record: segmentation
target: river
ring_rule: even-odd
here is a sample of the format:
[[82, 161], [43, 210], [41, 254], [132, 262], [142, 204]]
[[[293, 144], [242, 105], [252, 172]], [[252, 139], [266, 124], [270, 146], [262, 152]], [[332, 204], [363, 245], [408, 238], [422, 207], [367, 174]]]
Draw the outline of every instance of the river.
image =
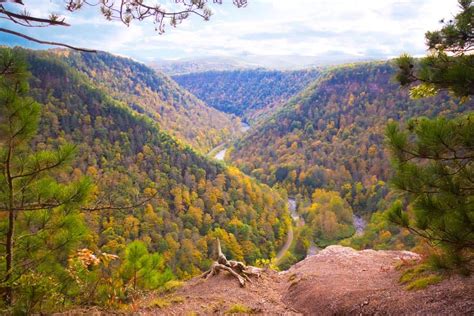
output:
[[[305, 225], [305, 221], [297, 212], [297, 204], [295, 198], [288, 198], [288, 207], [291, 216], [297, 228]], [[278, 262], [285, 255], [286, 251], [290, 248], [294, 238], [293, 225], [289, 229], [287, 239], [285, 243], [278, 253], [276, 259]], [[356, 231], [356, 235], [362, 235], [367, 224], [365, 220], [361, 217], [353, 214], [353, 224]], [[307, 252], [307, 257], [312, 256], [317, 254], [321, 250], [312, 240], [310, 246]]]
[[[215, 160], [223, 161], [228, 148], [228, 144], [224, 143], [222, 143], [214, 148], [208, 153], [211, 154], [217, 151], [213, 156]], [[247, 132], [250, 128], [250, 125], [244, 122], [241, 122], [241, 126], [240, 128], [242, 133], [243, 133]]]
[[[294, 236], [293, 225], [291, 222], [289, 228], [288, 226], [288, 231], [287, 238], [284, 245], [283, 246], [278, 252], [276, 257], [276, 261], [279, 262], [284, 256], [291, 246], [293, 242]], [[293, 220], [296, 224], [297, 226], [300, 225], [302, 218], [300, 218], [300, 217], [296, 211], [296, 200], [289, 198], [287, 204], [288, 202], [288, 208], [290, 212], [291, 216]], [[304, 224], [304, 220], [302, 224], [303, 226]]]
[[[306, 224], [304, 220], [297, 212], [297, 204], [295, 198], [288, 198], [288, 207], [291, 216], [297, 228], [298, 227], [302, 227]], [[276, 257], [276, 262], [280, 261], [291, 246], [293, 242], [294, 237], [293, 224], [290, 225], [288, 232], [287, 239], [285, 243], [278, 253]], [[312, 241], [307, 252], [307, 256], [311, 256], [316, 254], [319, 252], [320, 248], [316, 246]]]
[[[294, 223], [295, 223], [296, 227], [302, 227], [306, 224], [304, 220], [297, 212], [297, 204], [295, 198], [288, 198], [288, 208]], [[284, 245], [278, 252], [276, 259], [278, 261], [283, 258], [285, 254], [290, 248], [294, 238], [293, 224], [291, 224], [288, 231], [287, 239]], [[228, 148], [228, 143], [223, 143], [210, 151], [209, 154], [213, 156], [215, 160], [223, 161]], [[366, 225], [366, 221], [362, 218], [353, 214], [353, 223], [356, 230], [356, 235], [361, 235], [364, 230]], [[307, 256], [311, 256], [317, 254], [321, 249], [311, 241], [310, 247], [307, 252]], [[241, 131], [244, 133], [248, 131], [251, 127], [246, 123], [241, 121]]]
[[365, 219], [361, 217], [354, 214], [353, 217], [353, 224], [356, 231], [356, 235], [362, 235], [367, 225], [367, 223]]
[[218, 160], [223, 161], [227, 150], [227, 148], [225, 148], [223, 149], [218, 152], [217, 153], [214, 157], [217, 161]]

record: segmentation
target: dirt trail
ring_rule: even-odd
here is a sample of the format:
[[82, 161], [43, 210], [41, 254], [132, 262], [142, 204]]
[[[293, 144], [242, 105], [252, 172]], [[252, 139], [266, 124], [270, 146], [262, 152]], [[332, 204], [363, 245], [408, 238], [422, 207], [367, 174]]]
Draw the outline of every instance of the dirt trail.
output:
[[[160, 298], [170, 304], [160, 309], [155, 307], [141, 308], [140, 313], [146, 315], [150, 314], [181, 315], [196, 313], [200, 315], [223, 314], [236, 307], [245, 308], [247, 312], [277, 315], [290, 315], [379, 314], [419, 314], [472, 315], [474, 311], [474, 303], [472, 297], [474, 290], [474, 278], [452, 277], [424, 290], [414, 291], [407, 291], [398, 283], [399, 273], [393, 266], [401, 259], [419, 258], [417, 254], [403, 251], [356, 251], [350, 248], [338, 246], [330, 246], [313, 256], [307, 258], [286, 271], [282, 272], [267, 271], [258, 279], [244, 288], [240, 287], [235, 279], [225, 274], [207, 280], [193, 279], [176, 292]], [[148, 306], [154, 298], [149, 298], [139, 304], [143, 306]]]

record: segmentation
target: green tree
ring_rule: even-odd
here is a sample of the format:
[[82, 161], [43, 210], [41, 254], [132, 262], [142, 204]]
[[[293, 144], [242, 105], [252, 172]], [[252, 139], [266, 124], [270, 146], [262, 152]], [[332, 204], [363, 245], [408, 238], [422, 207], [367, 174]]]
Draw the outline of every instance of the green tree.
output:
[[[474, 246], [474, 116], [471, 112], [455, 118], [440, 117], [432, 119], [420, 118], [409, 121], [405, 130], [395, 123], [388, 124], [386, 135], [391, 152], [395, 174], [392, 180], [394, 187], [404, 193], [407, 199], [406, 205], [399, 201], [393, 205], [388, 214], [390, 220], [399, 224], [436, 245], [441, 247], [447, 264], [459, 266], [471, 257]], [[414, 59], [405, 55], [397, 60], [400, 70], [396, 78], [402, 85], [421, 83], [411, 89], [412, 97], [422, 97], [435, 94], [441, 90], [447, 90], [459, 97], [466, 99], [474, 95], [474, 55], [471, 54], [474, 46], [473, 37], [474, 10], [471, 0], [459, 0], [461, 12], [445, 24], [441, 30], [426, 33], [427, 44], [432, 53], [415, 66]]]
[[447, 21], [441, 20], [444, 25], [441, 30], [426, 33], [425, 35], [428, 47], [431, 53], [430, 55], [424, 58], [418, 63], [411, 57], [407, 55], [402, 55], [397, 61], [399, 69], [396, 79], [404, 86], [415, 84], [411, 89], [412, 96], [417, 97], [431, 96], [444, 89], [448, 90], [458, 97], [467, 97], [474, 94], [474, 56], [472, 53], [474, 49], [474, 35], [473, 31], [474, 21], [474, 8], [471, 0], [458, 0], [461, 12], [455, 16], [452, 20]]
[[165, 266], [164, 261], [161, 255], [157, 253], [149, 253], [145, 244], [141, 241], [135, 241], [127, 245], [125, 252], [124, 262], [122, 268], [122, 276], [126, 283], [131, 284], [134, 290], [139, 289], [154, 289], [172, 279], [173, 275], [170, 269]]
[[474, 249], [474, 114], [470, 113], [453, 119], [437, 118], [431, 120], [423, 118], [410, 121], [407, 130], [401, 130], [397, 124], [393, 123], [389, 125], [386, 132], [396, 173], [392, 180], [394, 187], [406, 193], [408, 198], [409, 204], [413, 211], [413, 217], [411, 219], [400, 201], [394, 205], [388, 215], [391, 220], [409, 229], [413, 232], [444, 248], [453, 260], [461, 261], [466, 251]]
[[[83, 238], [86, 230], [78, 210], [88, 197], [92, 184], [86, 177], [75, 181], [69, 181], [64, 171], [74, 154], [74, 146], [66, 145], [56, 150], [32, 150], [31, 142], [37, 131], [40, 112], [40, 105], [27, 96], [28, 86], [26, 81], [28, 74], [25, 63], [8, 49], [0, 49], [0, 229], [1, 247], [0, 258], [1, 280], [5, 305], [10, 306], [15, 302], [15, 294], [28, 295], [36, 291], [24, 290], [35, 286], [34, 275], [47, 275], [53, 278], [65, 274], [61, 264], [66, 262], [69, 251]], [[64, 181], [58, 181], [59, 174]], [[17, 303], [23, 303], [20, 298]]]
[[316, 243], [323, 246], [331, 244], [339, 240], [353, 235], [354, 231], [352, 220], [353, 213], [351, 207], [341, 198], [339, 193], [334, 191], [327, 191], [323, 189], [316, 189], [312, 196], [312, 204], [303, 209], [303, 215], [307, 223], [312, 229], [313, 238]]

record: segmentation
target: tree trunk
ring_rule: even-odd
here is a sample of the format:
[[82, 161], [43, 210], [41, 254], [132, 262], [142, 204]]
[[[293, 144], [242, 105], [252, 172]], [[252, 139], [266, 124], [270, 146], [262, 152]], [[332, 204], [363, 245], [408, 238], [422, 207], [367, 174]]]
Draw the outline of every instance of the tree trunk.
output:
[[6, 242], [5, 246], [6, 250], [6, 268], [4, 282], [6, 284], [5, 289], [4, 297], [6, 305], [9, 306], [13, 303], [13, 291], [12, 286], [10, 283], [12, 273], [13, 263], [13, 246], [14, 229], [15, 213], [13, 209], [14, 203], [13, 181], [11, 171], [11, 159], [13, 148], [12, 142], [10, 140], [9, 144], [9, 148], [6, 161], [6, 173], [9, 192], [8, 210], [8, 228], [6, 238]]
[[11, 276], [13, 260], [13, 247], [14, 225], [14, 219], [15, 215], [13, 210], [9, 210], [8, 227], [6, 239], [6, 272], [4, 280], [5, 284], [6, 284], [4, 298], [5, 298], [5, 302], [8, 306], [12, 304], [13, 296], [12, 286], [9, 283]]
[[255, 267], [251, 266], [247, 266], [243, 263], [238, 261], [228, 260], [222, 252], [219, 239], [217, 239], [217, 247], [218, 257], [217, 261], [212, 264], [209, 270], [202, 274], [201, 277], [207, 279], [212, 276], [216, 275], [221, 271], [227, 271], [239, 281], [240, 286], [245, 286], [246, 282], [252, 282], [250, 276], [260, 277], [260, 273], [262, 272], [262, 269]]

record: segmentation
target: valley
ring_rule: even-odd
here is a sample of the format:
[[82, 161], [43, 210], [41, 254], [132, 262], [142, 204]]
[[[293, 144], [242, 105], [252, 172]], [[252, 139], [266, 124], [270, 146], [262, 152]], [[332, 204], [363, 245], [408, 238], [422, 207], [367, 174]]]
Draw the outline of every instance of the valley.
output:
[[[83, 0], [66, 2], [61, 14], [51, 13], [48, 18], [35, 17], [60, 7], [0, 0], [0, 35], [18, 37], [35, 45], [0, 44], [0, 314], [11, 315], [199, 315], [218, 314], [309, 315], [474, 314], [474, 107], [473, 0], [457, 0], [457, 16], [439, 22], [441, 30], [420, 32], [437, 7], [429, 1], [424, 5], [377, 2], [361, 6], [312, 3], [311, 8], [238, 0], [228, 4], [221, 1], [176, 1], [169, 5], [151, 5], [143, 1], [101, 1], [97, 6]], [[47, 32], [50, 26], [71, 26], [75, 33], [75, 45], [65, 44], [62, 33]], [[216, 25], [197, 28], [190, 16], [208, 21], [218, 6]], [[142, 27], [151, 25], [159, 37], [149, 37]], [[228, 8], [247, 10], [238, 19]], [[76, 47], [77, 43], [96, 43], [94, 49]], [[103, 23], [82, 12], [98, 12]], [[383, 24], [376, 33], [367, 26]], [[428, 55], [420, 57], [419, 41]], [[269, 10], [275, 15], [259, 18]]]
[[[224, 161], [225, 155], [228, 149], [229, 145], [229, 143], [222, 143], [212, 149], [207, 155], [219, 161]], [[233, 136], [234, 140], [243, 135], [250, 129], [250, 125], [246, 124], [248, 123], [241, 122], [240, 130], [241, 134], [234, 134]]]
[[277, 109], [287, 100], [302, 90], [310, 83], [319, 77], [320, 69], [312, 69], [293, 71], [279, 71], [263, 69], [245, 69], [243, 70], [221, 71], [212, 71], [191, 73], [179, 75], [175, 75], [172, 77], [176, 82], [210, 106], [221, 111], [239, 116], [244, 121], [252, 124], [269, 115]]

